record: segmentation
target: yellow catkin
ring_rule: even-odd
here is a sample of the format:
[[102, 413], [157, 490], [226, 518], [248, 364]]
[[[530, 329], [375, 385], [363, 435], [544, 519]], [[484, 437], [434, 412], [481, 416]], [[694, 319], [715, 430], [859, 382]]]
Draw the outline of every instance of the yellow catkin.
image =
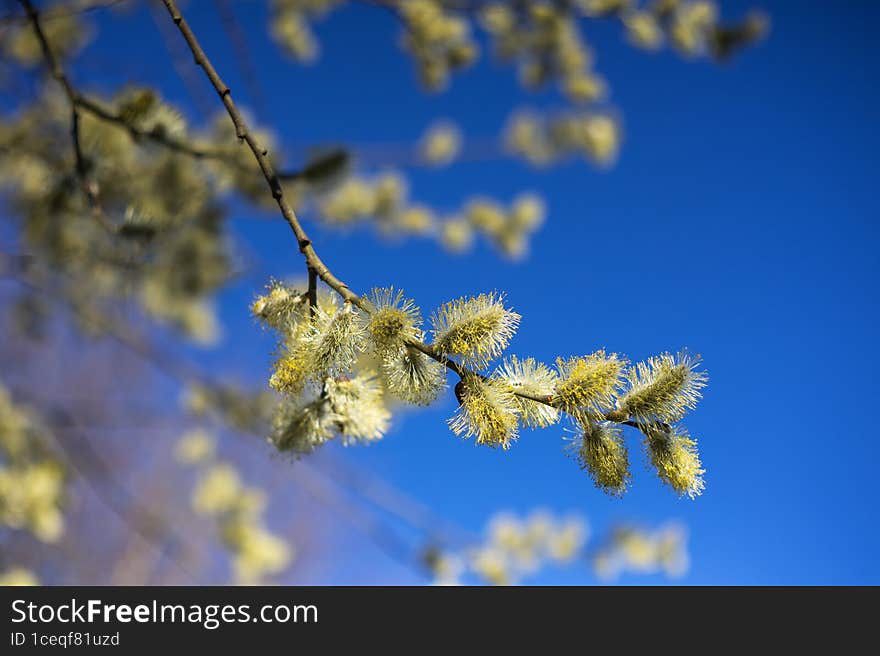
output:
[[574, 447], [579, 464], [589, 473], [597, 487], [610, 494], [620, 496], [625, 492], [631, 476], [629, 466], [628, 453], [620, 429], [607, 423], [588, 424], [584, 429], [579, 440]]
[[692, 499], [701, 494], [705, 486], [703, 478], [704, 471], [698, 454], [696, 442], [682, 428], [674, 428], [668, 432], [660, 429], [648, 431], [646, 441], [651, 460], [661, 480], [671, 487], [682, 496], [686, 495]]
[[461, 404], [456, 414], [448, 423], [455, 434], [464, 437], [475, 436], [478, 444], [508, 449], [512, 441], [516, 439], [518, 430], [517, 406], [510, 388], [503, 382], [467, 374], [456, 387]]
[[458, 299], [441, 306], [432, 318], [434, 329], [434, 346], [441, 354], [461, 357], [464, 361], [480, 368], [485, 366], [506, 348], [518, 325], [521, 316], [503, 307], [503, 295], [488, 293], [466, 299]]
[[555, 403], [557, 407], [577, 417], [600, 417], [602, 407], [611, 405], [620, 382], [620, 377], [625, 363], [615, 353], [607, 354], [602, 349], [588, 356], [556, 360], [560, 379], [556, 387]]

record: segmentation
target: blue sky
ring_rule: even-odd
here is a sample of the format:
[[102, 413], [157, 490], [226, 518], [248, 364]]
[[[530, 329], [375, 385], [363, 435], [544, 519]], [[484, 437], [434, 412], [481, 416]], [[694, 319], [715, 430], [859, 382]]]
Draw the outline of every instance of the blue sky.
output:
[[[611, 101], [623, 114], [626, 139], [617, 167], [602, 172], [580, 162], [538, 172], [519, 162], [493, 161], [458, 165], [443, 171], [410, 171], [412, 196], [450, 211], [476, 192], [509, 200], [523, 190], [542, 192], [550, 214], [526, 261], [509, 263], [484, 244], [464, 256], [450, 256], [428, 241], [386, 242], [367, 230], [341, 234], [307, 223], [319, 253], [356, 291], [390, 283], [404, 288], [426, 311], [449, 299], [472, 292], [501, 289], [524, 319], [509, 352], [541, 358], [587, 353], [601, 347], [638, 359], [684, 346], [703, 355], [711, 380], [704, 402], [687, 420], [708, 471], [706, 493], [695, 501], [680, 500], [645, 467], [636, 434], [627, 434], [635, 470], [632, 488], [622, 500], [606, 498], [563, 452], [562, 428], [525, 433], [509, 452], [482, 449], [453, 437], [444, 423], [455, 407], [451, 394], [431, 409], [402, 416], [384, 441], [368, 448], [348, 449], [343, 456], [382, 475], [443, 515], [475, 531], [499, 507], [525, 512], [536, 507], [584, 512], [598, 531], [619, 519], [652, 524], [679, 518], [690, 528], [692, 569], [682, 582], [697, 584], [879, 583], [876, 470], [880, 449], [870, 422], [877, 400], [878, 171], [878, 61], [873, 39], [880, 12], [875, 2], [764, 2], [774, 21], [770, 40], [726, 65], [684, 61], [671, 54], [651, 55], [629, 48], [616, 25], [588, 25], [586, 34], [598, 52], [597, 68], [611, 83]], [[511, 69], [488, 60], [457, 77], [448, 93], [428, 96], [418, 90], [410, 63], [395, 45], [399, 29], [387, 12], [356, 5], [335, 13], [317, 28], [324, 53], [319, 66], [304, 69], [278, 57], [272, 43], [253, 41], [258, 77], [268, 102], [259, 116], [286, 144], [412, 142], [434, 118], [453, 118], [470, 135], [495, 135], [513, 106], [559, 107], [555, 94], [523, 95]], [[260, 266], [221, 297], [221, 312], [228, 329], [219, 353], [193, 353], [199, 361], [252, 382], [265, 380], [271, 343], [255, 329], [243, 308], [265, 275], [297, 275], [302, 267], [284, 222], [245, 220], [253, 208], [234, 206], [235, 227]], [[171, 68], [150, 15], [141, 10], [112, 31], [105, 26], [80, 74], [111, 88], [123, 82], [160, 83], [170, 99], [194, 110]], [[190, 2], [187, 12], [209, 55], [239, 98], [246, 90], [209, 2]], [[236, 3], [246, 31], [263, 37], [265, 22], [263, 3]], [[548, 573], [537, 582], [591, 582], [585, 572]], [[726, 16], [739, 16], [750, 4], [726, 1]], [[391, 567], [379, 554], [365, 553], [377, 568]], [[659, 577], [622, 582], [663, 582]]]

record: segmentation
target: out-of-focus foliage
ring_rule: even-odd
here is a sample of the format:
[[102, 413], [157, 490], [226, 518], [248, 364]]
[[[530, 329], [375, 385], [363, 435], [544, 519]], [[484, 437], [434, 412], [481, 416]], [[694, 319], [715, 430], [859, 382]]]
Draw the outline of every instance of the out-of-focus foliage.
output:
[[338, 5], [342, 4], [343, 0], [272, 0], [271, 32], [276, 41], [282, 46], [288, 55], [301, 62], [312, 62], [316, 60], [319, 54], [319, 45], [312, 31], [311, 22], [322, 17]]
[[39, 581], [32, 572], [23, 568], [15, 567], [0, 573], [0, 586], [34, 586], [39, 585]]
[[58, 541], [64, 529], [63, 507], [67, 472], [61, 460], [53, 453], [52, 438], [43, 424], [32, 411], [14, 402], [7, 388], [0, 383], [0, 526], [28, 532], [42, 542], [51, 543]]
[[530, 112], [517, 113], [509, 123], [505, 138], [506, 146], [510, 152], [524, 158], [533, 165], [547, 165], [570, 156], [580, 155], [600, 165], [610, 165], [617, 156], [621, 139], [619, 124], [615, 117], [606, 112], [592, 112], [579, 111], [547, 117]]
[[662, 573], [671, 577], [679, 577], [685, 574], [689, 567], [686, 530], [679, 524], [671, 523], [653, 531], [645, 531], [633, 526], [622, 526], [614, 529], [603, 543], [592, 553], [592, 566], [596, 575], [604, 579], [613, 580], [625, 573], [645, 574]]
[[466, 18], [447, 8], [441, 0], [404, 0], [386, 4], [399, 14], [403, 26], [402, 47], [410, 54], [416, 65], [420, 80], [427, 89], [441, 90], [446, 88], [452, 73], [473, 63], [478, 53], [478, 47], [473, 38], [471, 24]]
[[[47, 21], [45, 27], [46, 36], [60, 58], [65, 58], [71, 56], [87, 43], [90, 36], [90, 30], [77, 16], [69, 14], [60, 14]], [[30, 26], [24, 22], [18, 25], [4, 26], [6, 30], [0, 43], [0, 54], [11, 59], [21, 65], [32, 69], [42, 64], [43, 56], [38, 40]]]
[[233, 578], [239, 584], [257, 584], [283, 571], [290, 563], [294, 554], [294, 546], [268, 530], [263, 517], [267, 502], [266, 494], [259, 488], [245, 485], [234, 465], [217, 457], [215, 437], [203, 429], [195, 429], [183, 435], [177, 445], [175, 455], [180, 463], [197, 468], [198, 476], [192, 493], [191, 506], [196, 513], [215, 519], [221, 541], [232, 557]]
[[420, 144], [420, 155], [426, 163], [436, 166], [450, 165], [460, 153], [462, 146], [462, 135], [460, 129], [453, 123], [444, 121], [438, 122], [431, 126], [422, 137]]
[[[652, 52], [668, 44], [687, 57], [710, 57], [720, 61], [761, 39], [767, 32], [769, 20], [763, 12], [753, 11], [737, 22], [722, 22], [718, 3], [711, 0], [577, 0], [563, 3], [544, 0], [526, 2], [417, 0], [376, 0], [375, 4], [386, 8], [398, 16], [402, 26], [401, 46], [413, 59], [421, 82], [429, 89], [437, 91], [447, 88], [451, 74], [474, 63], [481, 52], [474, 32], [481, 29], [489, 39], [492, 51], [498, 58], [516, 64], [522, 84], [530, 90], [555, 81], [570, 102], [587, 103], [602, 100], [607, 94], [606, 82], [594, 69], [596, 58], [581, 29], [583, 18], [619, 21], [630, 44]], [[273, 0], [272, 30], [277, 40], [295, 59], [313, 63], [319, 52], [310, 21], [343, 4], [342, 0]]]
[[646, 574], [660, 572], [670, 576], [679, 576], [686, 572], [688, 565], [686, 534], [679, 526], [671, 524], [652, 532], [630, 526], [614, 528], [594, 549], [589, 547], [590, 530], [587, 520], [579, 515], [560, 517], [544, 511], [536, 511], [522, 518], [502, 511], [490, 518], [482, 541], [462, 549], [454, 549], [432, 546], [423, 553], [424, 562], [438, 585], [457, 585], [471, 583], [494, 585], [516, 585], [550, 567], [569, 567], [579, 564], [588, 565], [597, 576], [604, 579], [611, 579], [627, 572]]
[[89, 182], [99, 194], [102, 213], [111, 224], [98, 220], [77, 180], [73, 149], [57, 147], [59, 141], [69, 139], [69, 109], [64, 98], [53, 89], [45, 92], [36, 106], [22, 109], [0, 128], [0, 172], [9, 203], [19, 213], [22, 248], [40, 256], [40, 264], [62, 274], [81, 290], [76, 302], [89, 306], [111, 298], [136, 300], [149, 315], [178, 327], [188, 336], [207, 343], [215, 339], [218, 329], [210, 297], [232, 274], [232, 257], [225, 233], [223, 214], [208, 170], [195, 159], [154, 144], [136, 142], [124, 126], [129, 125], [144, 132], [176, 138], [188, 131], [182, 116], [147, 90], [126, 90], [106, 106], [123, 124], [98, 119], [84, 112], [80, 121], [81, 139], [87, 152]]

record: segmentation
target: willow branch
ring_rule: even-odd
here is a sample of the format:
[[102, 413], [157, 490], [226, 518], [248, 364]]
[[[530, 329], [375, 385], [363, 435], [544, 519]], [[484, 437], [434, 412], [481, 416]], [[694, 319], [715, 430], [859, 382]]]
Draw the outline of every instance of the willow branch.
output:
[[[368, 303], [356, 294], [343, 282], [335, 276], [318, 256], [310, 240], [285, 196], [279, 178], [268, 157], [268, 151], [259, 144], [232, 98], [231, 90], [223, 81], [207, 56], [174, 0], [162, 0], [172, 20], [177, 26], [193, 55], [196, 64], [202, 68], [223, 103], [234, 126], [238, 139], [247, 144], [259, 166], [271, 193], [298, 242], [299, 250], [305, 259], [309, 272], [313, 272], [346, 301], [368, 313], [371, 309]], [[485, 377], [438, 352], [435, 347], [417, 340], [409, 340], [408, 345], [441, 363], [460, 377], [471, 376]], [[644, 427], [619, 410], [612, 410], [605, 413], [605, 418], [609, 421], [631, 425], [635, 424], [641, 431]], [[514, 391], [517, 396], [556, 408], [552, 395], [543, 396]]]
[[[42, 28], [42, 21], [50, 17], [58, 17], [58, 12], [40, 13], [29, 0], [18, 0], [28, 13], [20, 18], [32, 23], [51, 74], [62, 86], [71, 106], [71, 128], [76, 164], [76, 171], [93, 212], [106, 228], [113, 229], [106, 219], [99, 202], [96, 183], [88, 179], [88, 163], [81, 148], [80, 129], [80, 112], [84, 112], [100, 120], [126, 130], [135, 141], [149, 141], [179, 154], [199, 160], [210, 160], [219, 161], [239, 170], [250, 172], [251, 168], [234, 159], [234, 151], [226, 148], [211, 148], [197, 146], [187, 140], [174, 137], [164, 130], [140, 128], [124, 115], [107, 107], [104, 103], [81, 92], [70, 82], [53, 51]], [[322, 167], [335, 164], [340, 154], [335, 152], [328, 161], [320, 160], [316, 163], [307, 164], [305, 168], [279, 171], [275, 177], [280, 181], [308, 180], [315, 174], [320, 175]], [[201, 97], [196, 90], [186, 68], [175, 54], [171, 52], [173, 63], [195, 103], [203, 113], [207, 112]], [[412, 166], [421, 163], [418, 155], [409, 151], [395, 154], [391, 146], [391, 160]], [[163, 28], [165, 24], [156, 20], [167, 49], [172, 47]], [[237, 38], [228, 37], [234, 42], [243, 41], [240, 26], [235, 23]], [[378, 146], [372, 156], [385, 151], [388, 155], [388, 146]], [[219, 6], [231, 12], [231, 7], [217, 0]], [[225, 18], [224, 23], [236, 19], [233, 15]], [[92, 8], [114, 4], [105, 2]], [[365, 149], [365, 156], [370, 157], [371, 150]], [[254, 77], [248, 73], [245, 78]], [[252, 94], [260, 92], [252, 89]], [[151, 10], [156, 6], [150, 3]]]

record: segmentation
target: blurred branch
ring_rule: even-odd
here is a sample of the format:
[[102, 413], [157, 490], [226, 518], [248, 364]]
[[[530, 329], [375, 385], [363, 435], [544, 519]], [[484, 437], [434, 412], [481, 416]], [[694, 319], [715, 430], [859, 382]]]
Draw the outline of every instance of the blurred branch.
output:
[[242, 79], [247, 89], [247, 94], [255, 108], [258, 116], [265, 113], [265, 99], [260, 86], [257, 68], [254, 64], [246, 38], [229, 0], [214, 0], [214, 5], [219, 15], [222, 26], [234, 48], [236, 62], [240, 69]]
[[317, 476], [310, 466], [301, 461], [297, 463], [295, 481], [300, 486], [315, 500], [339, 515], [377, 546], [382, 551], [392, 559], [414, 569], [423, 570], [425, 566], [418, 560], [418, 553], [413, 553], [413, 549], [386, 525], [365, 514], [354, 511], [333, 485]]
[[198, 41], [173, 0], [163, 0], [171, 18], [178, 28], [193, 54], [196, 64], [202, 68], [221, 99], [234, 126], [237, 138], [247, 144], [259, 166], [273, 196], [277, 203], [282, 214], [297, 238], [299, 249], [306, 259], [307, 266], [315, 270], [318, 276], [337, 291], [345, 300], [360, 305], [359, 297], [349, 290], [347, 286], [333, 275], [329, 269], [321, 260], [314, 249], [310, 240], [300, 224], [293, 209], [286, 199], [278, 176], [268, 157], [268, 150], [260, 146], [231, 97], [231, 90], [222, 80], [202, 49]]
[[[78, 91], [71, 82], [54, 52], [40, 23], [50, 16], [63, 16], [57, 9], [42, 13], [38, 11], [30, 0], [19, 0], [28, 15], [22, 17], [30, 20], [33, 26], [51, 74], [62, 86], [71, 106], [71, 129], [78, 179], [96, 218], [109, 232], [115, 229], [101, 208], [96, 183], [88, 178], [89, 164], [82, 149], [80, 135], [80, 112], [85, 112], [98, 119], [125, 129], [135, 141], [149, 141], [178, 153], [200, 160], [208, 159], [218, 161], [242, 171], [252, 170], [234, 157], [234, 149], [198, 146], [187, 140], [174, 137], [164, 130], [140, 128], [123, 114], [110, 108], [100, 101]], [[227, 0], [215, 0], [229, 40], [237, 52], [237, 59], [244, 67], [242, 78], [250, 85], [249, 95], [261, 99], [243, 33]], [[357, 149], [358, 156], [373, 165], [421, 166], [425, 164], [417, 149], [405, 144], [376, 144], [362, 146]], [[164, 23], [156, 18], [157, 5], [149, 1], [148, 6], [170, 56], [175, 69], [200, 113], [205, 116], [211, 114], [206, 99], [169, 35]], [[299, 169], [278, 171], [277, 180], [291, 181], [301, 179], [307, 181], [321, 174], [329, 159], [335, 160], [341, 151], [347, 162], [351, 157], [347, 150], [333, 152], [331, 158], [321, 157]], [[471, 142], [459, 158], [463, 161], [480, 161], [500, 155], [503, 150], [496, 142], [487, 139]], [[89, 9], [110, 6], [124, 0], [114, 2], [84, 4]]]
[[98, 118], [117, 125], [126, 130], [137, 140], [148, 140], [168, 148], [176, 152], [199, 159], [205, 159], [228, 160], [232, 152], [226, 149], [212, 149], [202, 148], [185, 141], [177, 139], [160, 130], [144, 130], [134, 125], [122, 115], [106, 108], [100, 102], [75, 92], [76, 103], [80, 108]]
[[[118, 326], [110, 319], [103, 314], [85, 309], [68, 294], [64, 292], [65, 285], [57, 283], [50, 288], [38, 284], [27, 278], [27, 271], [5, 271], [0, 266], [0, 278], [6, 278], [31, 291], [49, 297], [66, 306], [83, 321], [90, 324], [104, 335], [151, 364], [162, 373], [174, 380], [198, 380], [202, 376], [190, 368], [186, 363], [175, 357], [168, 356], [147, 341]], [[6, 258], [0, 258], [1, 263]]]
[[147, 4], [151, 18], [159, 31], [163, 44], [171, 59], [176, 72], [191, 99], [198, 110], [205, 117], [209, 116], [212, 110], [204, 89], [198, 84], [197, 77], [185, 61], [186, 57], [186, 49], [179, 46], [172, 29], [167, 25], [160, 7], [154, 0], [149, 0]]
[[[41, 20], [45, 21], [85, 14], [97, 10], [110, 8], [130, 0], [71, 0], [73, 1], [53, 5], [51, 9], [41, 12]], [[8, 14], [0, 17], [0, 23], [26, 22], [30, 20], [30, 15]]]
[[[163, 519], [138, 501], [115, 476], [112, 469], [101, 457], [70, 413], [60, 407], [52, 408], [53, 421], [76, 430], [66, 433], [66, 439], [75, 438], [74, 445], [68, 445], [61, 439], [57, 440], [70, 461], [81, 475], [88, 481], [92, 489], [105, 505], [137, 534], [161, 550], [165, 549], [166, 543], [170, 537], [172, 554], [180, 548], [184, 554], [192, 551], [182, 533], [176, 531]], [[174, 556], [178, 567], [194, 582], [198, 579], [186, 566], [181, 558]], [[92, 472], [106, 484], [107, 490], [96, 484], [88, 472]]]
[[50, 45], [42, 28], [39, 13], [30, 0], [19, 0], [27, 15], [33, 28], [51, 75], [62, 87], [69, 101], [71, 113], [71, 135], [75, 158], [76, 173], [80, 181], [80, 185], [96, 219], [108, 232], [113, 232], [114, 228], [107, 220], [102, 210], [98, 196], [97, 184], [89, 178], [89, 167], [83, 152], [80, 139], [80, 117], [78, 109], [77, 93], [71, 84]]
[[383, 478], [365, 470], [351, 466], [342, 459], [336, 457], [333, 461], [333, 480], [340, 479], [344, 481], [344, 485], [366, 501], [401, 520], [410, 526], [423, 532], [431, 543], [461, 542], [465, 544], [476, 542], [478, 538], [460, 526], [437, 514], [428, 507], [393, 485]]

